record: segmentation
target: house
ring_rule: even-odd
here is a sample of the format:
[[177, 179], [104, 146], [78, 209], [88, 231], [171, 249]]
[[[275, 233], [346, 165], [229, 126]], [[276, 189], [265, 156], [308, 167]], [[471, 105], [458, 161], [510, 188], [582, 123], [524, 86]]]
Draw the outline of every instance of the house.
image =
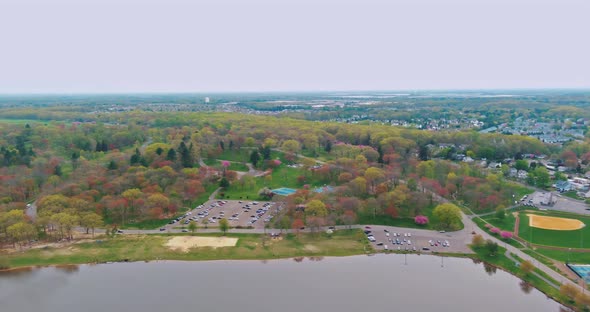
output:
[[467, 156], [465, 157], [464, 157], [462, 161], [465, 162], [466, 162], [470, 163], [474, 161], [474, 159], [468, 156]]
[[496, 162], [490, 162], [488, 166], [488, 168], [492, 169], [496, 169], [501, 168], [501, 164]]
[[573, 190], [573, 187], [569, 181], [557, 181], [555, 185], [555, 188], [560, 192], [567, 192]]
[[514, 168], [511, 168], [509, 172], [509, 176], [512, 177], [516, 177], [518, 173], [518, 170]]

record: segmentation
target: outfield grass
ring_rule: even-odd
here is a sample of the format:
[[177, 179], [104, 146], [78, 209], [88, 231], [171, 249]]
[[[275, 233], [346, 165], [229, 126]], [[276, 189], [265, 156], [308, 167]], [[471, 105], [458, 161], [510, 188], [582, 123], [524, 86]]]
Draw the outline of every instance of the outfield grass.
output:
[[579, 264], [590, 264], [590, 252], [579, 252], [571, 251], [573, 252], [547, 249], [543, 248], [536, 248], [535, 251], [543, 255], [556, 260], [563, 262], [568, 262]]
[[[21, 252], [9, 254], [5, 256], [12, 268], [25, 266], [88, 263], [118, 261], [185, 260], [255, 259], [267, 259], [306, 256], [343, 256], [363, 254], [371, 248], [365, 236], [358, 230], [339, 230], [330, 235], [324, 233], [295, 235], [290, 234], [279, 240], [267, 238], [263, 244], [263, 234], [227, 234], [228, 237], [238, 238], [238, 244], [234, 247], [212, 248], [208, 247], [194, 248], [187, 252], [175, 251], [163, 246], [169, 239], [183, 234], [133, 235], [118, 235], [112, 238], [104, 238], [76, 244], [61, 248], [32, 249]], [[221, 234], [199, 234], [199, 236], [221, 236]]]
[[566, 213], [550, 211], [539, 211], [533, 213], [539, 215], [577, 219], [588, 225], [579, 230], [563, 231], [549, 230], [531, 227], [529, 225], [529, 218], [524, 211], [520, 215], [519, 236], [524, 239], [534, 244], [571, 248], [590, 248], [590, 217]]
[[506, 215], [504, 219], [498, 219], [495, 215], [491, 215], [483, 217], [481, 218], [496, 227], [501, 229], [501, 230], [513, 232], [514, 230], [515, 223], [516, 219], [513, 215], [511, 211], [507, 211]]

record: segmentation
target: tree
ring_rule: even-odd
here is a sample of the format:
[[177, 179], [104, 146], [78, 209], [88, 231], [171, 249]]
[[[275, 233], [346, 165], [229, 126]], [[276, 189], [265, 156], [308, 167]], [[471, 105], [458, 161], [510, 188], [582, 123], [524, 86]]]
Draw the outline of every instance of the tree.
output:
[[320, 217], [324, 217], [327, 216], [328, 212], [325, 205], [322, 201], [318, 200], [312, 200], [306, 205], [305, 212], [306, 216]]
[[7, 236], [12, 238], [14, 243], [26, 242], [32, 239], [36, 238], [37, 234], [36, 228], [32, 224], [24, 222], [19, 222], [12, 225], [7, 228], [6, 231]]
[[95, 228], [103, 226], [104, 224], [102, 216], [99, 215], [93, 212], [88, 212], [90, 213], [86, 213], [82, 214], [80, 220], [81, 226], [86, 228], [86, 233], [88, 234], [90, 228], [92, 231], [92, 236], [94, 237]]
[[292, 224], [292, 229], [296, 231], [297, 234], [299, 234], [300, 228], [301, 230], [304, 226], [304, 221], [298, 218], [294, 220]]
[[472, 236], [472, 243], [473, 247], [478, 248], [483, 247], [485, 242], [483, 236], [479, 234]]
[[114, 160], [110, 160], [110, 161], [107, 166], [107, 169], [113, 171], [111, 170], [116, 170], [118, 169], [118, 165], [117, 164]]
[[498, 244], [491, 240], [487, 240], [485, 245], [485, 249], [488, 251], [488, 255], [491, 256], [495, 256], [497, 253], [499, 249], [499, 248]]
[[280, 224], [280, 228], [281, 234], [284, 229], [285, 231], [290, 228], [291, 222], [288, 216], [283, 216], [280, 220], [279, 226]]
[[173, 161], [173, 162], [176, 161], [176, 151], [172, 148], [170, 148], [167, 153], [166, 158], [166, 160]]
[[227, 219], [223, 218], [219, 220], [219, 228], [223, 233], [223, 235], [225, 235], [229, 228], [229, 223]]
[[569, 282], [566, 282], [560, 286], [560, 293], [565, 296], [567, 297], [572, 301], [578, 296], [580, 292], [576, 285], [573, 284]]
[[504, 220], [506, 216], [505, 208], [501, 205], [496, 208], [495, 217], [500, 220]]
[[520, 264], [520, 268], [523, 273], [525, 276], [529, 274], [533, 271], [535, 267], [534, 266], [530, 261], [526, 260]]
[[223, 188], [228, 188], [230, 185], [229, 180], [225, 177], [223, 177], [220, 181], [220, 182], [219, 186]]
[[260, 155], [257, 150], [253, 150], [250, 155], [250, 161], [254, 167], [256, 167], [260, 159]]
[[188, 230], [191, 231], [192, 235], [194, 235], [195, 230], [196, 232], [197, 227], [196, 223], [194, 221], [190, 221], [189, 225], [188, 226]]
[[445, 230], [459, 230], [462, 224], [461, 221], [461, 212], [459, 208], [455, 205], [450, 203], [439, 204], [434, 210], [433, 213], [434, 218], [436, 219], [438, 224], [438, 228]]

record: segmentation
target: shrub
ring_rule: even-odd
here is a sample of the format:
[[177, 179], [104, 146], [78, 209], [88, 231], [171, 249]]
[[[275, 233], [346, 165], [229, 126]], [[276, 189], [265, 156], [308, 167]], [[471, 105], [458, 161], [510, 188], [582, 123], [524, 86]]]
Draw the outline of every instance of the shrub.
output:
[[491, 232], [495, 234], [499, 234], [501, 231], [499, 228], [493, 227], [490, 229], [490, 233]]
[[414, 218], [415, 223], [419, 225], [425, 225], [429, 223], [429, 220], [427, 216], [419, 215]]
[[500, 234], [503, 239], [511, 239], [513, 237], [513, 233], [508, 231], [502, 231]]
[[0, 258], [0, 270], [5, 270], [10, 268], [10, 263], [9, 265], [8, 259], [4, 258]]

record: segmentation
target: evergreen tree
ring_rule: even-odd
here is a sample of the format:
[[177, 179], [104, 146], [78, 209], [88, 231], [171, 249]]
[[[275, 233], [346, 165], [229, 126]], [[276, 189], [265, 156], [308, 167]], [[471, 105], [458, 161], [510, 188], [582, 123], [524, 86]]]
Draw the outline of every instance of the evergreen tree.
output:
[[136, 165], [140, 163], [141, 159], [142, 158], [138, 148], [137, 149], [136, 147], [135, 154], [131, 156], [130, 160], [130, 164], [132, 165]]
[[250, 162], [256, 167], [260, 159], [260, 156], [258, 152], [259, 151], [253, 150], [250, 156]]
[[167, 152], [166, 160], [172, 161], [176, 161], [176, 152], [173, 148], [169, 149], [168, 154]]
[[56, 176], [60, 176], [61, 177], [63, 173], [62, 172], [61, 166], [60, 165], [56, 165], [54, 169], [54, 173]]
[[108, 165], [107, 168], [109, 170], [114, 170], [118, 169], [118, 167], [115, 161], [113, 160], [111, 160]]

